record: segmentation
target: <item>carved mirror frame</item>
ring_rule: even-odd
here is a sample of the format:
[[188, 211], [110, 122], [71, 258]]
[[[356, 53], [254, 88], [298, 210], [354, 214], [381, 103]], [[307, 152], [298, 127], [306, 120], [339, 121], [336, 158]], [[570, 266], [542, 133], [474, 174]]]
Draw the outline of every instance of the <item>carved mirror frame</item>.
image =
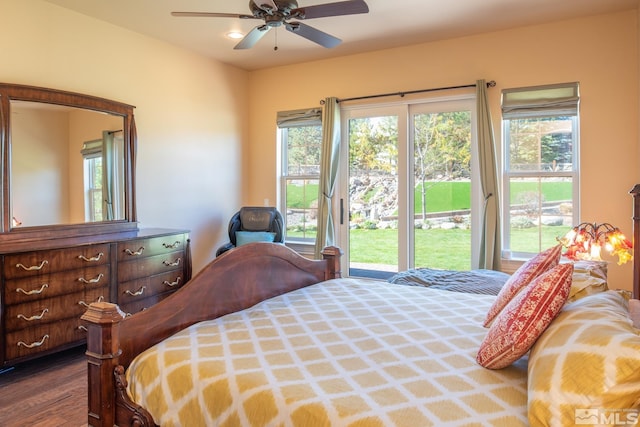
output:
[[[102, 98], [76, 93], [32, 86], [0, 83], [0, 177], [2, 188], [0, 195], [0, 242], [7, 241], [85, 236], [126, 231], [137, 230], [137, 219], [135, 199], [135, 170], [137, 137], [134, 116], [134, 106]], [[124, 161], [124, 219], [120, 220], [71, 224], [57, 224], [28, 227], [12, 227], [11, 192], [11, 101], [30, 101], [72, 107], [106, 113], [122, 117], [123, 121]]]

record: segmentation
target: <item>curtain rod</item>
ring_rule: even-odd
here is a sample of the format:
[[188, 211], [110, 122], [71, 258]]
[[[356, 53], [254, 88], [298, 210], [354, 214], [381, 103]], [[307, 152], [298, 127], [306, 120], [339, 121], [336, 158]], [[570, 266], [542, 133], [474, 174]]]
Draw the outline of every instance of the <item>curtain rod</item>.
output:
[[[428, 92], [447, 90], [476, 87], [476, 84], [468, 84], [470, 85], [465, 85], [445, 87], [425, 89], [409, 91], [390, 93], [372, 95], [339, 99], [337, 101], [338, 103], [343, 102], [357, 100], [376, 98], [380, 97], [397, 96], [404, 97], [405, 95], [412, 94]], [[495, 87], [497, 83], [493, 80], [486, 83], [487, 87]], [[324, 105], [325, 101], [321, 99], [320, 104]]]

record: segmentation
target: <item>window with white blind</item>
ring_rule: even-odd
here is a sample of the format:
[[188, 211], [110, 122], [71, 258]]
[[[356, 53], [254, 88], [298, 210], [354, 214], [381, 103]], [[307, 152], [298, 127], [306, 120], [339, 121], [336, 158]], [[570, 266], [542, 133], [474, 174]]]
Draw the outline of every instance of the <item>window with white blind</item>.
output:
[[579, 83], [574, 83], [507, 89], [502, 91], [502, 112], [504, 147], [503, 200], [503, 258], [528, 258], [542, 250], [557, 244], [556, 237], [564, 235], [577, 221], [579, 214]]
[[319, 184], [322, 139], [321, 108], [311, 108], [307, 109], [279, 112], [277, 117], [281, 154], [280, 195], [279, 208], [285, 220], [285, 241], [292, 242], [315, 244], [317, 229], [318, 188]]

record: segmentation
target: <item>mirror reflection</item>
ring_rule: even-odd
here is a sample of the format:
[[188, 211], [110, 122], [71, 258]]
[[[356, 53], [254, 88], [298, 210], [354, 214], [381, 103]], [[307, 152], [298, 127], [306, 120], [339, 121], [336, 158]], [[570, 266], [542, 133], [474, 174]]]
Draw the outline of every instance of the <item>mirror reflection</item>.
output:
[[125, 219], [125, 194], [123, 117], [90, 110], [45, 103], [11, 100], [10, 184], [11, 212], [14, 227], [24, 227], [108, 221]]

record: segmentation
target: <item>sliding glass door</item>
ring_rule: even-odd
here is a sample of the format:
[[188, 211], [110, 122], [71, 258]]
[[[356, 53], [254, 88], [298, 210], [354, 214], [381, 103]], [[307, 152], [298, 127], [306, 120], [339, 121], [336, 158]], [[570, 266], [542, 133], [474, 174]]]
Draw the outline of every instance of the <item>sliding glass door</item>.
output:
[[375, 277], [388, 277], [396, 272], [415, 267], [426, 267], [465, 270], [472, 267], [473, 214], [472, 209], [474, 203], [472, 169], [475, 152], [473, 141], [473, 99], [462, 99], [408, 104], [386, 105], [364, 108], [343, 108], [343, 143], [340, 194], [340, 245], [344, 248], [350, 276]]
[[400, 231], [399, 217], [405, 213], [398, 210], [406, 203], [397, 199], [405, 192], [399, 191], [400, 180], [399, 175], [399, 140], [406, 138], [406, 121], [400, 122], [403, 111], [397, 108], [378, 109], [352, 111], [346, 123], [347, 134], [344, 145], [348, 152], [342, 158], [348, 158], [346, 173], [347, 180], [342, 184], [349, 187], [342, 199], [343, 225], [348, 243], [342, 245], [349, 250], [349, 274], [355, 276], [380, 277], [398, 271], [399, 259], [399, 241], [403, 235]]
[[413, 193], [413, 217], [412, 262], [411, 267], [423, 267], [460, 270], [467, 270], [471, 268], [472, 191], [471, 170], [472, 149], [471, 139], [472, 135], [471, 112], [468, 105], [457, 103], [417, 105], [410, 110], [413, 163], [412, 183]]

